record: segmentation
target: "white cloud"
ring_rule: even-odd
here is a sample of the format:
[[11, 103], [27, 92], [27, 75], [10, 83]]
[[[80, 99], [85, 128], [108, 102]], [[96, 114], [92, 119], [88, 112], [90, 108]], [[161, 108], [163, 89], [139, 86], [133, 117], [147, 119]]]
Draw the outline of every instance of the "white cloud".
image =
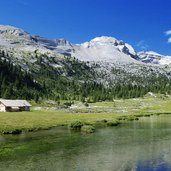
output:
[[167, 42], [170, 43], [171, 43], [171, 30], [167, 30], [169, 31], [165, 31], [164, 34], [169, 37]]
[[166, 31], [164, 32], [166, 36], [167, 35], [171, 35], [171, 30]]
[[168, 43], [171, 43], [171, 36], [168, 40]]

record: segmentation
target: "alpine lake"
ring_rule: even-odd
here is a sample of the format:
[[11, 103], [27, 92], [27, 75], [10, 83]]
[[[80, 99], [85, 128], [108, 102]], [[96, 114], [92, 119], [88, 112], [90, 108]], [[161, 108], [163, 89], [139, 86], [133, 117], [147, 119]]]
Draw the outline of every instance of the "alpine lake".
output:
[[[10, 134], [6, 135], [0, 134], [0, 171], [171, 171], [171, 114], [165, 114], [163, 113], [170, 111], [170, 100], [161, 100], [156, 106], [148, 107], [148, 110], [152, 112], [158, 111], [164, 114], [154, 115], [147, 117], [139, 117], [139, 120], [127, 121], [113, 127], [102, 127], [96, 128], [95, 132], [90, 134], [84, 134], [78, 131], [79, 132], [72, 131], [65, 126], [60, 126], [45, 130], [41, 130], [30, 132], [22, 132], [21, 134], [15, 135]], [[162, 104], [164, 110], [161, 110], [161, 106], [158, 104]], [[133, 104], [132, 100], [130, 104]], [[135, 103], [140, 103], [140, 102], [133, 102]]]

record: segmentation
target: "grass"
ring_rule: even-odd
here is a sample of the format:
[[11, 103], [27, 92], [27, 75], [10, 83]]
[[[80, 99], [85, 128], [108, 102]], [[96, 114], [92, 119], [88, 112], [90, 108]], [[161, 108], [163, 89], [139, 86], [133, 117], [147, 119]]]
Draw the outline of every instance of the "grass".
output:
[[47, 129], [51, 127], [64, 125], [68, 125], [77, 120], [78, 120], [84, 123], [91, 124], [92, 124], [98, 120], [103, 120], [107, 118], [111, 120], [114, 118], [116, 118], [117, 114], [109, 113], [111, 114], [99, 113], [92, 113], [94, 114], [84, 113], [78, 114], [72, 113], [68, 113], [64, 111], [30, 111], [32, 112], [28, 112], [4, 113], [0, 113], [0, 131], [3, 132], [9, 132], [17, 129], [19, 130], [23, 130], [27, 131], [43, 129]]
[[[113, 102], [100, 102], [91, 104], [88, 108], [84, 107], [78, 109], [78, 108], [67, 110], [45, 110], [26, 112], [21, 112], [9, 113], [11, 112], [4, 113], [0, 113], [0, 132], [7, 133], [12, 133], [12, 131], [16, 131], [21, 130], [26, 131], [30, 131], [42, 129], [46, 129], [57, 126], [62, 126], [60, 125], [66, 126], [76, 121], [80, 121], [84, 124], [91, 125], [95, 125], [98, 123], [102, 123], [118, 120], [122, 121], [125, 120], [130, 121], [134, 120], [138, 120], [137, 117], [148, 116], [156, 114], [156, 115], [164, 113], [171, 113], [171, 98], [149, 97], [134, 99], [122, 100], [116, 100]], [[77, 103], [74, 104], [77, 105]]]

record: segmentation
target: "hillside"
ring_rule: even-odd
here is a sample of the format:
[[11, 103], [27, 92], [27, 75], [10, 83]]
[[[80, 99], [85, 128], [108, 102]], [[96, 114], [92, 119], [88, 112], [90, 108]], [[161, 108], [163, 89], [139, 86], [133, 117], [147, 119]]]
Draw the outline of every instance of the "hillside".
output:
[[10, 98], [14, 99], [18, 98], [31, 99], [35, 99], [38, 94], [43, 94], [44, 92], [43, 88], [39, 83], [34, 80], [32, 74], [29, 73], [23, 70], [22, 69], [19, 65], [14, 65], [8, 58], [4, 52], [5, 51], [0, 51], [0, 86], [1, 84], [0, 93], [0, 97], [7, 99]]

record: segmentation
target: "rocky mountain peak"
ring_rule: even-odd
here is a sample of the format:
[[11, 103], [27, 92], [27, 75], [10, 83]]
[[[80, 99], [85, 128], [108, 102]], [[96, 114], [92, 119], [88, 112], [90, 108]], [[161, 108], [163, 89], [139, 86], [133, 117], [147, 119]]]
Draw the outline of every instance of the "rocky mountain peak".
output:
[[0, 35], [3, 36], [10, 38], [10, 36], [20, 37], [24, 37], [27, 38], [31, 36], [26, 32], [23, 30], [12, 26], [8, 26], [0, 25]]
[[114, 43], [118, 40], [113, 37], [103, 36], [100, 37], [97, 37], [91, 40], [90, 42], [93, 43], [93, 42], [100, 43], [107, 43], [105, 44], [109, 43], [113, 44]]
[[62, 39], [56, 39], [54, 40], [56, 44], [56, 46], [72, 46], [72, 44], [68, 41], [66, 39], [60, 38]]
[[[124, 54], [129, 56], [135, 59], [137, 59], [138, 58], [134, 49], [132, 46], [126, 43], [121, 40], [119, 40], [113, 37], [103, 36], [99, 37], [97, 37], [93, 39], [89, 42], [84, 42], [86, 43], [81, 44], [82, 47], [88, 49], [92, 48], [93, 49], [99, 49], [99, 52], [101, 48], [102, 49], [106, 50], [106, 55], [103, 55], [106, 57], [107, 55], [110, 56], [109, 58], [111, 58], [111, 54], [112, 56], [116, 56], [116, 53], [118, 56], [118, 53], [119, 52]], [[117, 53], [116, 51], [117, 51], [119, 51]], [[110, 55], [107, 54], [111, 53], [110, 54]], [[113, 51], [113, 55], [112, 54]]]

